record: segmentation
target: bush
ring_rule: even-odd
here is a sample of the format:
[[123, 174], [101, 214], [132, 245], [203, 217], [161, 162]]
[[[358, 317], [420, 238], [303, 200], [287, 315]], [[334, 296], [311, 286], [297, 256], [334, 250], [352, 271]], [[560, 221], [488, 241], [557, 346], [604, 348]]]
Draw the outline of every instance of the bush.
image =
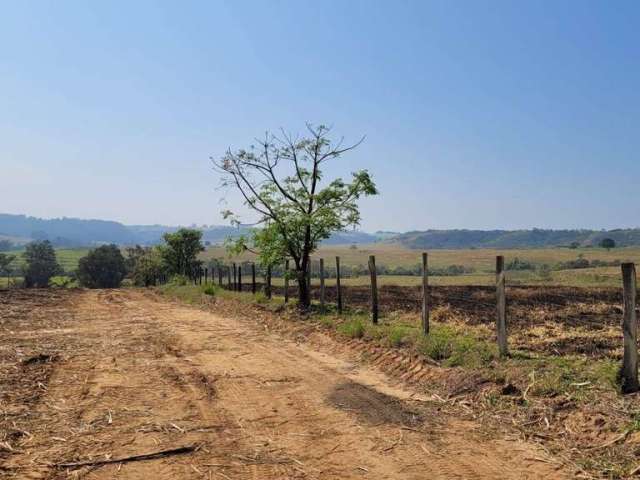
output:
[[344, 335], [351, 338], [362, 338], [365, 332], [365, 328], [362, 320], [358, 319], [353, 319], [355, 320], [350, 320], [342, 324], [338, 327], [338, 331]]
[[549, 281], [552, 279], [551, 268], [548, 264], [542, 264], [538, 267], [537, 272], [540, 278], [544, 281]]
[[205, 295], [214, 296], [215, 294], [215, 290], [214, 286], [210, 285], [209, 285], [205, 287], [203, 291]]
[[556, 270], [577, 269], [589, 268], [591, 266], [589, 260], [585, 259], [581, 254], [577, 259], [558, 263], [555, 268]]
[[509, 271], [518, 271], [531, 270], [535, 270], [536, 266], [533, 263], [526, 260], [522, 260], [517, 257], [508, 262], [505, 268]]
[[427, 336], [421, 337], [418, 343], [418, 347], [421, 352], [431, 358], [438, 361], [444, 361], [445, 366], [466, 366], [475, 367], [483, 365], [495, 358], [496, 354], [495, 349], [484, 341], [477, 338], [471, 334], [457, 331], [455, 328], [445, 325], [432, 325], [431, 330]]
[[158, 279], [167, 272], [167, 267], [158, 248], [146, 248], [136, 247], [136, 249], [129, 249], [128, 269], [135, 285], [147, 287], [151, 285], [156, 285]]
[[78, 267], [78, 278], [81, 285], [90, 288], [115, 288], [119, 287], [127, 272], [125, 260], [120, 250], [117, 246], [113, 245], [105, 245], [92, 250], [84, 257], [80, 259]]
[[409, 327], [401, 325], [393, 325], [389, 330], [388, 335], [388, 339], [391, 346], [395, 347], [399, 347], [407, 344], [410, 338], [413, 330]]
[[24, 283], [27, 288], [34, 287], [44, 287], [48, 286], [50, 278], [63, 273], [62, 268], [57, 261], [55, 252], [52, 245], [48, 240], [29, 243], [23, 255], [25, 259], [26, 264], [24, 268]]
[[615, 240], [614, 240], [610, 238], [604, 238], [599, 242], [599, 246], [608, 250], [612, 249], [610, 248], [615, 248], [616, 244]]
[[170, 283], [174, 284], [178, 286], [185, 286], [190, 282], [187, 276], [183, 275], [174, 275], [171, 279]]

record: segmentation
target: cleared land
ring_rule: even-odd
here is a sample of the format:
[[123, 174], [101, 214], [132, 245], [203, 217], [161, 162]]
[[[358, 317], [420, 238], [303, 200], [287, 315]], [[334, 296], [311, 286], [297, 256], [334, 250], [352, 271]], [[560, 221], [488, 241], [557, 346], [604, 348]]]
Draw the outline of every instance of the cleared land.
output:
[[[319, 330], [308, 337], [309, 343], [292, 343], [285, 334], [272, 332], [265, 323], [228, 317], [223, 311], [215, 314], [177, 304], [134, 289], [113, 291], [40, 290], [0, 292], [2, 414], [0, 418], [2, 478], [67, 478], [70, 474], [89, 479], [115, 478], [336, 479], [359, 478], [392, 479], [558, 479], [575, 477], [540, 447], [504, 432], [486, 429], [468, 416], [466, 407], [429, 395], [418, 387], [410, 387], [366, 365]], [[171, 452], [146, 461], [127, 461], [125, 457], [162, 451]], [[414, 378], [429, 378], [428, 371]]]

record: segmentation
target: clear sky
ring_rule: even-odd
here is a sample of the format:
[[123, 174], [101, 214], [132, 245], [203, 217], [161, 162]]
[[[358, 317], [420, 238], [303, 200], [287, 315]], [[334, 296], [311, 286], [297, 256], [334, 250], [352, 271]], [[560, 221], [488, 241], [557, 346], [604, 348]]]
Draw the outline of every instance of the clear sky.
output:
[[247, 147], [268, 128], [303, 132], [305, 122], [332, 124], [336, 133], [355, 140], [366, 133], [366, 143], [325, 173], [329, 177], [362, 168], [371, 170], [382, 195], [363, 202], [363, 230], [379, 229], [581, 227], [608, 228], [640, 226], [640, 2], [635, 1], [351, 1], [107, 1], [0, 1], [0, 8], [0, 211], [47, 217], [67, 216], [112, 219], [127, 223], [222, 224], [216, 174], [210, 169], [209, 156], [220, 156], [228, 148]]

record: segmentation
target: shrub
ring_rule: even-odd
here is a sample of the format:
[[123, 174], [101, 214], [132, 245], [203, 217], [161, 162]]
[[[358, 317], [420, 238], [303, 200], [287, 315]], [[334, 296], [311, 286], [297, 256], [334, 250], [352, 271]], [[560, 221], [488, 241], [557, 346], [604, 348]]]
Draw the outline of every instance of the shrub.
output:
[[258, 291], [254, 296], [254, 301], [259, 304], [265, 304], [269, 303], [269, 299], [267, 295], [262, 291]]
[[358, 319], [353, 319], [341, 324], [338, 328], [338, 331], [344, 335], [351, 338], [362, 338], [365, 332], [365, 328], [362, 320]]
[[117, 246], [113, 245], [105, 245], [92, 250], [84, 257], [80, 259], [78, 267], [78, 279], [81, 285], [90, 288], [115, 288], [119, 287], [127, 272], [125, 260], [120, 250]]
[[589, 268], [591, 266], [589, 260], [585, 259], [582, 255], [579, 255], [577, 259], [558, 263], [555, 268], [556, 270], [575, 269]]
[[203, 291], [205, 295], [214, 296], [215, 294], [215, 290], [214, 286], [210, 285], [209, 285], [205, 287]]
[[444, 325], [433, 325], [430, 332], [427, 336], [421, 337], [418, 343], [418, 349], [424, 354], [437, 361], [444, 361], [445, 365], [450, 366], [468, 366], [477, 367], [485, 364], [495, 358], [496, 354], [495, 349], [486, 342], [468, 333], [463, 333], [450, 326]]
[[538, 268], [537, 272], [540, 278], [544, 281], [550, 281], [552, 278], [551, 269], [549, 265], [547, 264], [541, 264]]
[[412, 329], [408, 327], [400, 325], [393, 325], [389, 330], [388, 335], [388, 339], [391, 346], [395, 347], [399, 347], [408, 343], [409, 338], [412, 332]]
[[64, 273], [61, 267], [57, 262], [56, 255], [52, 245], [48, 240], [33, 242], [28, 244], [23, 255], [25, 259], [26, 264], [24, 268], [24, 283], [27, 288], [34, 287], [47, 287], [51, 277]]
[[158, 278], [167, 271], [167, 267], [164, 261], [161, 253], [158, 248], [145, 248], [136, 247], [136, 250], [129, 249], [128, 267], [131, 276], [135, 285], [148, 287], [156, 284]]
[[171, 283], [180, 286], [184, 286], [190, 283], [188, 277], [184, 275], [174, 275], [171, 279]]
[[505, 268], [509, 271], [514, 271], [535, 270], [535, 264], [526, 260], [518, 259], [520, 258], [516, 257], [508, 262]]

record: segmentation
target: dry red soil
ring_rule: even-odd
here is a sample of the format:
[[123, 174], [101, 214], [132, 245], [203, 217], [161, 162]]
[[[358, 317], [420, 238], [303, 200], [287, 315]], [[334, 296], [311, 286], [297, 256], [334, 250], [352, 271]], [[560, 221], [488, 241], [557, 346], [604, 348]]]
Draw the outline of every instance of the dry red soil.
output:
[[[422, 392], [356, 360], [343, 349], [331, 348], [332, 338], [294, 342], [251, 318], [234, 318], [170, 302], [136, 289], [112, 291], [32, 291], [0, 292], [0, 466], [1, 478], [40, 479], [75, 478], [98, 479], [404, 479], [552, 479], [573, 478], [537, 445], [485, 430], [473, 421], [462, 421], [453, 409], [442, 409], [439, 403]], [[187, 449], [144, 460], [128, 461], [125, 457], [183, 448]], [[64, 465], [73, 463], [99, 462], [87, 465]]]

